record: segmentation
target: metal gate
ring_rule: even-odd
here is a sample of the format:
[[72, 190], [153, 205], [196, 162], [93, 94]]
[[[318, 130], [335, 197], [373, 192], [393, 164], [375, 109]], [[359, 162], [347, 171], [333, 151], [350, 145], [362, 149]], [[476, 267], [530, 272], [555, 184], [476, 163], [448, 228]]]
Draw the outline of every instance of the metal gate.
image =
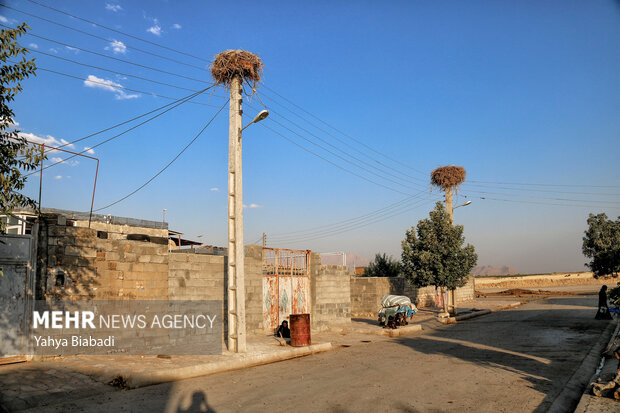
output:
[[288, 320], [291, 314], [310, 313], [310, 277], [309, 268], [310, 250], [298, 250], [267, 248], [263, 248], [263, 324], [266, 331], [273, 332], [284, 319]]
[[26, 361], [28, 352], [28, 316], [33, 312], [33, 298], [36, 256], [37, 225], [34, 225], [32, 235], [4, 235], [0, 237], [0, 365], [15, 362]]

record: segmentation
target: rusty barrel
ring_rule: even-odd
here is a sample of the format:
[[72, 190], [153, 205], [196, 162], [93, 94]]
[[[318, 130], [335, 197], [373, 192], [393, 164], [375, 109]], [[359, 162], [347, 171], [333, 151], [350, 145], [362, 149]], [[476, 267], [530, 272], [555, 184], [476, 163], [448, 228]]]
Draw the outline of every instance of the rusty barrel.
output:
[[291, 346], [299, 347], [300, 346], [307, 346], [311, 345], [310, 314], [290, 314], [290, 332], [291, 338], [290, 342]]

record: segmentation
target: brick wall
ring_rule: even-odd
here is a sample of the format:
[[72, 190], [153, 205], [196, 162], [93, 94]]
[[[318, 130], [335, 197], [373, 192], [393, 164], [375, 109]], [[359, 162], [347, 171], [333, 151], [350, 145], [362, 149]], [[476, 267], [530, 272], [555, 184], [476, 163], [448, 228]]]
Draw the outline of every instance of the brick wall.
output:
[[311, 313], [311, 322], [313, 330], [320, 330], [328, 328], [330, 325], [350, 322], [351, 316], [351, 293], [350, 289], [351, 285], [348, 267], [336, 265], [320, 265], [320, 254], [311, 252], [310, 261], [311, 289], [312, 310]]

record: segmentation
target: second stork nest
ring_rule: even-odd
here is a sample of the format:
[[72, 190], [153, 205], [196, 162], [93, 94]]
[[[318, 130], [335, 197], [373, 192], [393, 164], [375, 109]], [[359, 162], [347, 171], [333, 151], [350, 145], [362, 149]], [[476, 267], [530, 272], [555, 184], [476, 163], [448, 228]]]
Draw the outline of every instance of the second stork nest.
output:
[[431, 184], [440, 187], [444, 189], [457, 187], [459, 185], [465, 180], [466, 172], [465, 168], [458, 166], [445, 166], [437, 168], [431, 172]]
[[229, 88], [232, 80], [235, 76], [239, 76], [242, 82], [250, 83], [253, 87], [261, 79], [263, 62], [257, 55], [250, 52], [242, 50], [228, 50], [218, 54], [210, 68], [212, 76], [218, 84], [223, 84]]

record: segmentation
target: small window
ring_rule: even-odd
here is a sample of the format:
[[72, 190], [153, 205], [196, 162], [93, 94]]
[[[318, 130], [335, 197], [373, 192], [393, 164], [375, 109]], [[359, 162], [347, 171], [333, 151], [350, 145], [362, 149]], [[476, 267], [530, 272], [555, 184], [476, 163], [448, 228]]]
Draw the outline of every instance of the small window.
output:
[[55, 286], [58, 287], [64, 287], [65, 285], [65, 274], [63, 271], [59, 270], [56, 273]]

